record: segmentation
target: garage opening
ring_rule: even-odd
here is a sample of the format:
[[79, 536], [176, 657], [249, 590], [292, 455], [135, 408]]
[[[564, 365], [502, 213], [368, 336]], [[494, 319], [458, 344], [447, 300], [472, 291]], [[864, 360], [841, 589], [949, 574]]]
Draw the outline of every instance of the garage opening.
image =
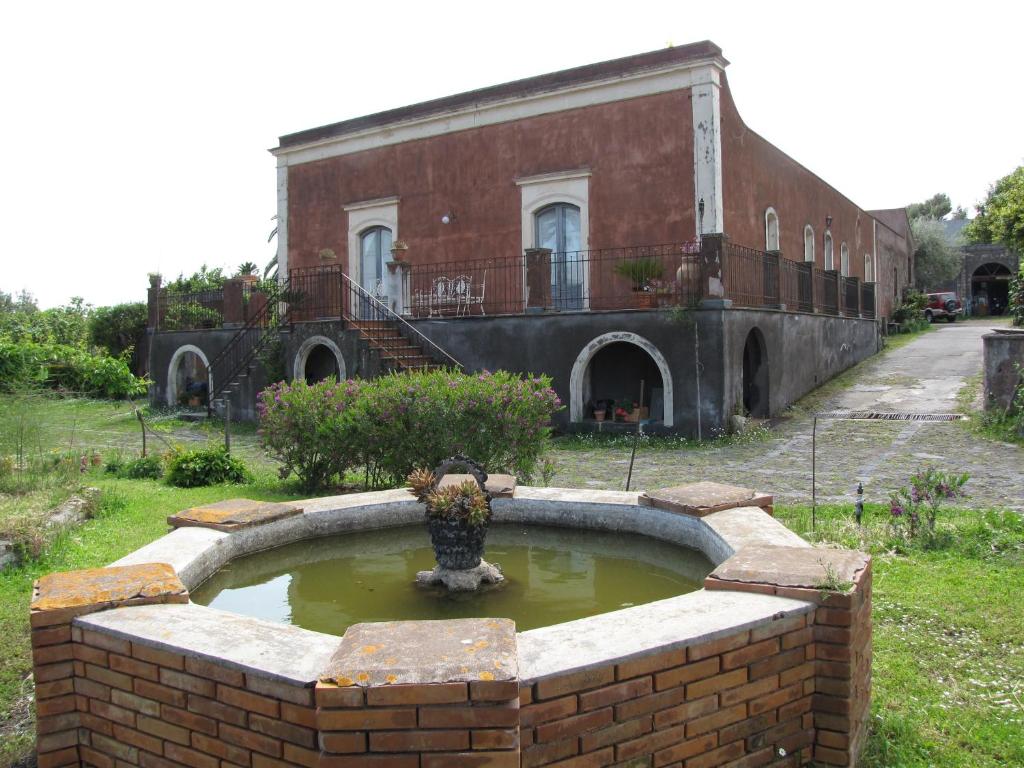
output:
[[742, 404], [745, 415], [756, 418], [767, 418], [769, 414], [769, 385], [767, 351], [763, 335], [758, 328], [753, 328], [747, 336], [743, 352], [743, 381]]
[[1009, 303], [1009, 284], [1012, 276], [1010, 270], [1006, 266], [996, 263], [986, 263], [979, 267], [973, 274], [971, 280], [972, 314], [984, 316], [1005, 314]]
[[[627, 342], [614, 342], [603, 347], [594, 354], [587, 368], [584, 381], [584, 420], [610, 420], [634, 421], [638, 418], [664, 422], [664, 383], [658, 365], [649, 353], [637, 345]], [[641, 402], [641, 381], [645, 383]]]
[[307, 383], [312, 384], [333, 376], [338, 381], [341, 377], [337, 357], [334, 351], [324, 345], [320, 344], [311, 348], [306, 359], [304, 370], [304, 377]]

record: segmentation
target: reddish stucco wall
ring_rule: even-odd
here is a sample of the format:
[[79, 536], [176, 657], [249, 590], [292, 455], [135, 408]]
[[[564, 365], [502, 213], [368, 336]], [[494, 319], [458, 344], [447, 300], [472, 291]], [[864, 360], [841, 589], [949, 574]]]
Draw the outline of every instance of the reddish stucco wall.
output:
[[[399, 236], [408, 242], [410, 262], [426, 263], [521, 254], [521, 194], [515, 178], [584, 167], [593, 171], [589, 181], [590, 248], [688, 241], [694, 238], [692, 121], [689, 91], [679, 91], [561, 112], [414, 141], [290, 167], [288, 181], [289, 209], [289, 267], [318, 266], [320, 249], [331, 248], [342, 264], [347, 265], [347, 216], [342, 207], [353, 202], [398, 195]], [[457, 221], [445, 226], [439, 219], [450, 210], [456, 211]]]
[[826, 216], [832, 215], [831, 231], [834, 244], [835, 269], [840, 269], [841, 245], [846, 241], [850, 251], [850, 275], [864, 279], [864, 255], [873, 253], [873, 218], [832, 187], [747, 127], [738, 113], [727, 82], [723, 79], [721, 95], [724, 214], [725, 230], [733, 242], [759, 249], [765, 249], [765, 211], [773, 206], [779, 218], [781, 251], [785, 257], [797, 261], [804, 261], [804, 226], [810, 224], [815, 232], [815, 259], [818, 267], [824, 268], [824, 239]]

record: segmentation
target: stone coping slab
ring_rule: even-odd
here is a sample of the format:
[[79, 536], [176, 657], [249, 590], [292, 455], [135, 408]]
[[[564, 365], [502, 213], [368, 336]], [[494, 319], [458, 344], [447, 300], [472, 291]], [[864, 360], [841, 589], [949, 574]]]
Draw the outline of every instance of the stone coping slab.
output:
[[75, 626], [100, 632], [174, 653], [182, 653], [247, 673], [301, 687], [314, 686], [319, 672], [325, 668], [338, 646], [339, 637], [189, 603], [184, 605], [152, 605], [117, 609], [75, 618]]
[[515, 680], [518, 675], [515, 625], [510, 619], [454, 619], [437, 621], [401, 621], [356, 624], [348, 628], [339, 648], [320, 677], [320, 682], [344, 686], [372, 686], [394, 684], [429, 684], [455, 682]]
[[[517, 486], [517, 479], [514, 475], [502, 474], [490, 474], [484, 486], [493, 498], [509, 498], [513, 496]], [[451, 486], [457, 486], [467, 481], [475, 481], [472, 475], [465, 473], [452, 473], [444, 476], [438, 484], [439, 489]]]
[[518, 486], [514, 495], [514, 499], [576, 503], [599, 504], [612, 504], [634, 506], [638, 505], [639, 492], [547, 487], [540, 487]]
[[807, 589], [822, 589], [831, 581], [846, 583], [852, 588], [869, 566], [870, 557], [864, 553], [850, 550], [777, 546], [750, 546], [741, 550], [716, 568], [707, 578], [719, 581]]
[[47, 574], [35, 582], [30, 610], [35, 625], [41, 615], [69, 611], [75, 614], [90, 610], [99, 610], [118, 605], [173, 601], [188, 602], [187, 590], [171, 566], [165, 563], [146, 563], [131, 566], [98, 568]]
[[740, 592], [701, 590], [681, 596], [520, 633], [518, 643], [521, 680], [526, 682], [607, 665], [609, 660], [626, 661], [652, 653], [677, 649], [709, 641], [785, 618], [811, 612], [815, 606], [810, 602], [774, 596]]
[[190, 508], [168, 517], [166, 522], [173, 527], [195, 526], [228, 532], [252, 526], [264, 524], [303, 513], [302, 507], [294, 504], [269, 502], [240, 498], [216, 502], [206, 505]]
[[716, 512], [738, 507], [759, 507], [769, 511], [773, 504], [773, 496], [752, 490], [731, 485], [707, 481], [686, 484], [644, 492], [639, 497], [640, 504], [683, 514], [694, 515], [700, 517]]
[[733, 553], [750, 546], [771, 546], [810, 547], [810, 544], [775, 518], [767, 515], [761, 507], [738, 507], [712, 513], [700, 518], [700, 522], [708, 527], [731, 547]]

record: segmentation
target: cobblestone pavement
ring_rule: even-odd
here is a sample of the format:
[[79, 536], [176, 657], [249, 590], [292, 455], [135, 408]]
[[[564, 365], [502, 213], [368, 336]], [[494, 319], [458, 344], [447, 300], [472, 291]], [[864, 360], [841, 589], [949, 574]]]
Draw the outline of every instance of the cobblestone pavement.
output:
[[[811, 499], [812, 411], [847, 410], [955, 412], [957, 395], [969, 378], [982, 371], [982, 336], [992, 324], [976, 321], [941, 326], [900, 348], [884, 352], [865, 362], [849, 374], [850, 381], [824, 397], [813, 394], [792, 411], [792, 416], [778, 422], [764, 439], [700, 448], [638, 449], [632, 488], [654, 488], [700, 480], [733, 483], [769, 492], [785, 503], [809, 503]], [[1009, 508], [1024, 511], [1024, 448], [987, 440], [970, 433], [964, 423], [946, 422], [819, 420], [817, 430], [817, 490], [819, 503], [852, 502], [858, 481], [864, 482], [866, 502], [886, 502], [889, 492], [904, 484], [912, 473], [924, 465], [970, 474], [964, 506], [976, 508]], [[629, 461], [628, 447], [555, 451], [552, 485], [623, 489]]]

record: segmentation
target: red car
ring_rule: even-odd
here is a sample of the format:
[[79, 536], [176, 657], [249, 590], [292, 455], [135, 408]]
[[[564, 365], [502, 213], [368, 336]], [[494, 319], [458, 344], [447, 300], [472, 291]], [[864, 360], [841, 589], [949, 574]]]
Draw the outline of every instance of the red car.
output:
[[928, 302], [924, 311], [925, 317], [929, 322], [933, 322], [937, 319], [944, 318], [950, 323], [954, 323], [956, 319], [963, 311], [962, 304], [954, 292], [927, 293]]

